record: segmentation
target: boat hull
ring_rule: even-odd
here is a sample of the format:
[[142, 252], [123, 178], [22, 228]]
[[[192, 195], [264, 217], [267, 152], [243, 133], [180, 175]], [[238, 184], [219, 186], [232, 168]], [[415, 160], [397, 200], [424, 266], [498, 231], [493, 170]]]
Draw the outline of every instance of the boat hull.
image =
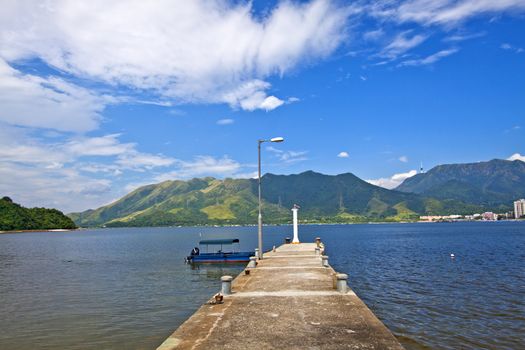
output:
[[198, 255], [188, 256], [187, 261], [195, 263], [213, 263], [236, 262], [249, 262], [249, 258], [255, 255], [254, 252], [239, 252], [235, 253], [202, 253]]

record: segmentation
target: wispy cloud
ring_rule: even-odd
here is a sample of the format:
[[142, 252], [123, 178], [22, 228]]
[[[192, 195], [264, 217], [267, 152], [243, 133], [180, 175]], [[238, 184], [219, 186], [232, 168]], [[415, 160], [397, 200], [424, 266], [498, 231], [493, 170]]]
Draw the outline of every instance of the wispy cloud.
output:
[[374, 185], [382, 187], [389, 189], [391, 189], [395, 188], [401, 184], [404, 180], [417, 174], [417, 170], [410, 170], [409, 172], [403, 173], [394, 174], [393, 176], [386, 178], [373, 179], [365, 180], [368, 182]]
[[120, 142], [118, 133], [98, 137], [72, 136], [64, 141], [57, 139], [50, 143], [39, 137], [32, 136], [32, 129], [3, 125], [0, 129], [0, 191], [29, 206], [44, 206], [55, 207], [68, 211], [85, 209], [89, 207], [102, 205], [121, 193], [112, 186], [116, 178], [127, 172], [137, 173], [173, 165], [177, 160], [163, 155], [140, 152], [136, 144]]
[[444, 38], [443, 39], [444, 42], [459, 42], [473, 39], [482, 37], [486, 35], [487, 35], [487, 33], [483, 31], [484, 32], [472, 33], [458, 33], [448, 36]]
[[84, 210], [91, 207], [96, 207], [108, 203], [114, 196], [111, 192], [111, 181], [107, 179], [99, 179], [83, 175], [75, 169], [67, 168], [34, 167], [20, 164], [0, 162], [0, 193], [9, 196], [18, 202], [28, 206], [39, 206], [59, 208], [68, 211]]
[[408, 157], [404, 155], [402, 156], [401, 156], [397, 159], [401, 162], [406, 163], [408, 162]]
[[424, 42], [429, 36], [422, 34], [417, 34], [411, 35], [412, 31], [405, 31], [398, 34], [383, 50], [380, 56], [385, 57], [392, 59], [396, 58], [400, 55], [417, 46]]
[[221, 158], [217, 158], [210, 156], [197, 156], [191, 161], [187, 161], [177, 160], [175, 164], [175, 169], [169, 172], [163, 173], [155, 177], [154, 180], [158, 182], [167, 180], [180, 179], [185, 179], [202, 176], [218, 176], [222, 177], [227, 176], [232, 176], [241, 169], [241, 164], [234, 160], [226, 156]]
[[468, 19], [479, 15], [499, 13], [510, 11], [525, 11], [525, 2], [522, 0], [458, 0], [408, 0], [406, 1], [389, 1], [373, 3], [370, 10], [373, 16], [402, 23], [407, 22], [413, 22], [425, 25], [443, 25], [448, 26], [457, 25]]
[[224, 119], [217, 120], [216, 124], [221, 125], [229, 125], [234, 123], [234, 119], [226, 118]]
[[442, 50], [438, 52], [421, 59], [413, 59], [404, 61], [398, 64], [398, 66], [416, 66], [427, 65], [432, 64], [440, 60], [445, 57], [449, 56], [458, 52], [460, 50], [456, 48], [451, 48], [453, 49]]
[[363, 38], [368, 41], [375, 41], [385, 35], [385, 31], [381, 28], [374, 30], [365, 32], [363, 35]]
[[514, 125], [514, 126], [508, 129], [504, 130], [505, 133], [515, 132], [520, 130], [522, 129], [520, 125]]
[[0, 121], [19, 126], [35, 127], [51, 129], [62, 131], [83, 132], [93, 130], [97, 128], [102, 119], [102, 112], [107, 104], [116, 101], [110, 97], [97, 94], [68, 82], [60, 78], [51, 77], [43, 78], [35, 75], [25, 74], [11, 67], [6, 61], [2, 59], [0, 53], [0, 106]]
[[504, 43], [500, 45], [500, 48], [504, 50], [511, 51], [516, 53], [520, 53], [524, 52], [524, 49], [520, 47], [515, 46], [508, 43]]
[[337, 157], [342, 158], [349, 158], [349, 153], [345, 151], [341, 151], [343, 152], [338, 153]]
[[289, 164], [307, 160], [306, 154], [309, 152], [305, 151], [286, 151], [272, 147], [273, 146], [269, 146], [265, 149], [273, 153], [281, 162]]

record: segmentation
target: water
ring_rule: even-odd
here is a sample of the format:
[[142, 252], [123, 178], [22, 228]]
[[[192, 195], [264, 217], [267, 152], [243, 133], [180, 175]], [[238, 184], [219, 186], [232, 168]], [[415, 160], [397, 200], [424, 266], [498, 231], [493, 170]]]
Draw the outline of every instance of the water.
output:
[[[200, 238], [239, 237], [244, 251], [256, 247], [256, 227], [200, 228], [153, 228], [90, 230], [75, 232], [0, 234], [0, 349], [151, 349], [156, 347], [218, 289], [220, 275], [240, 273], [244, 265], [209, 266], [194, 270], [182, 260]], [[330, 262], [335, 269], [350, 274], [349, 284], [382, 321], [393, 331], [407, 349], [525, 349], [525, 223], [510, 222], [484, 223], [425, 224], [341, 225], [306, 226], [300, 228], [300, 236], [305, 241], [313, 241], [315, 236], [321, 236], [327, 245]], [[291, 226], [265, 227], [265, 248], [280, 244], [291, 232]]]

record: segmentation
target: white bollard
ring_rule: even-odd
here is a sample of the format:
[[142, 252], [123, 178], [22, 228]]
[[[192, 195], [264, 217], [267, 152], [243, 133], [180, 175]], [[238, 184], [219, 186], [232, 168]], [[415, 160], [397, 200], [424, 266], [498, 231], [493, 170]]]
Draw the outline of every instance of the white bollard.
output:
[[255, 248], [255, 256], [258, 257], [259, 257], [259, 249], [257, 248]]
[[329, 267], [328, 262], [328, 256], [324, 255], [321, 258], [323, 268], [324, 267]]
[[341, 293], [346, 293], [348, 288], [347, 284], [348, 276], [347, 274], [338, 273], [337, 275], [336, 273], [337, 285], [337, 291]]
[[257, 262], [256, 263], [257, 258], [256, 256], [252, 256], [251, 258], [250, 256], [250, 260], [247, 266], [249, 268], [256, 268]]
[[234, 277], [227, 275], [221, 277], [221, 293], [224, 295], [230, 295], [231, 293], [231, 283]]

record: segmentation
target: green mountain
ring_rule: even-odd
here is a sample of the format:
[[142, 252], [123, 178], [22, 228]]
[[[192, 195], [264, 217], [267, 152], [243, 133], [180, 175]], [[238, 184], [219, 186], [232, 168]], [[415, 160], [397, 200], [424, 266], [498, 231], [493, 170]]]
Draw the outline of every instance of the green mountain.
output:
[[72, 229], [76, 228], [75, 223], [68, 217], [58, 210], [54, 209], [38, 208], [26, 208], [15, 203], [8, 197], [4, 197], [0, 199], [0, 230], [4, 231], [15, 230], [33, 230], [56, 229]]
[[513, 161], [495, 159], [490, 161], [464, 164], [450, 164], [437, 166], [425, 173], [419, 174], [407, 179], [395, 189], [400, 191], [414, 193], [439, 199], [457, 200], [495, 210], [512, 210], [512, 201], [525, 197], [525, 162], [517, 160]]
[[[154, 226], [177, 225], [214, 224], [239, 224], [255, 222], [257, 215], [257, 198], [254, 194], [252, 181], [247, 179], [229, 179], [219, 180], [209, 177], [185, 181], [175, 180], [140, 187], [119, 200], [106, 206], [94, 210], [90, 210], [80, 213], [68, 214], [75, 222], [82, 226], [96, 226], [100, 225], [113, 226]], [[277, 221], [283, 220], [288, 210], [266, 202], [265, 212]]]
[[[294, 203], [301, 205], [301, 219], [323, 222], [344, 222], [378, 220], [407, 220], [416, 218], [421, 214], [467, 213], [479, 209], [459, 202], [450, 200], [442, 201], [413, 194], [389, 190], [369, 184], [350, 173], [331, 176], [308, 171], [297, 175], [280, 175], [266, 174], [262, 179], [263, 192], [264, 219], [265, 223], [288, 223], [291, 217], [290, 210]], [[257, 181], [252, 179], [228, 179], [203, 178], [186, 181], [169, 181], [141, 187], [115, 202], [97, 209], [68, 215], [80, 226], [151, 226], [213, 224], [253, 224], [257, 222]]]

